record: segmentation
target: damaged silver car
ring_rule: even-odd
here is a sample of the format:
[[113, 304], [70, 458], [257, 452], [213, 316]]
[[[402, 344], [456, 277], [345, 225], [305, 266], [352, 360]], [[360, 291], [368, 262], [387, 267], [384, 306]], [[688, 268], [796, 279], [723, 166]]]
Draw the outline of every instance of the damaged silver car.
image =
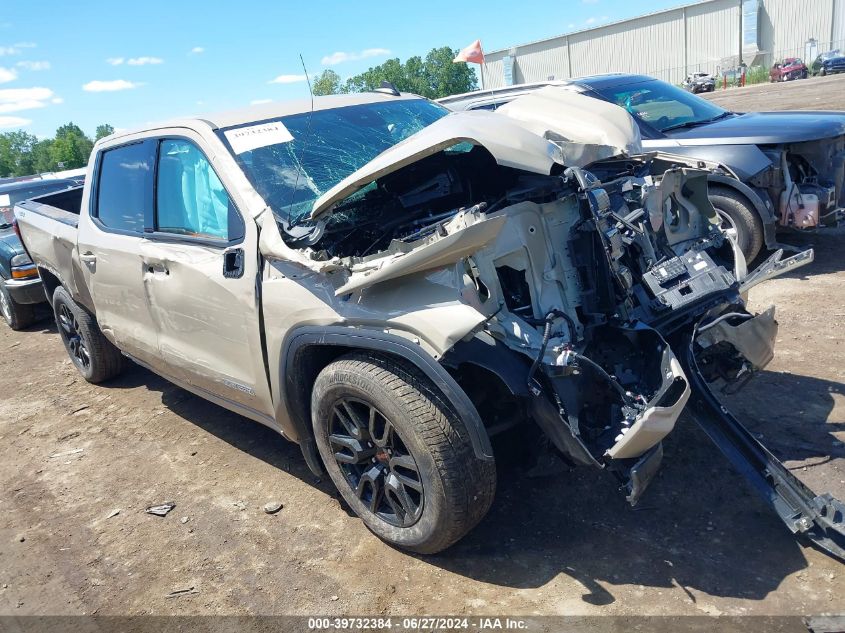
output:
[[691, 400], [712, 435], [733, 461], [764, 478], [775, 508], [792, 528], [832, 551], [841, 546], [841, 507], [835, 499], [781, 491], [799, 485], [714, 399], [706, 382], [738, 385], [770, 360], [777, 327], [772, 310], [752, 316], [741, 297], [753, 284], [811, 260], [812, 251], [782, 261], [778, 253], [750, 276], [738, 247], [723, 231], [708, 198], [706, 165], [642, 152], [638, 128], [625, 110], [582, 97], [539, 92], [495, 112], [448, 113], [435, 103], [388, 89], [373, 93], [269, 105], [107, 137], [96, 144], [84, 190], [59, 198], [43, 197], [16, 207], [20, 233], [52, 300], [60, 333], [74, 363], [92, 383], [114, 377], [126, 355], [188, 390], [269, 426], [299, 445], [312, 471], [327, 472], [346, 501], [375, 534], [394, 545], [422, 553], [438, 552], [457, 541], [484, 517], [495, 494], [496, 470], [491, 438], [506, 429], [538, 427], [566, 460], [614, 473], [631, 504], [638, 500], [662, 461], [661, 443]]

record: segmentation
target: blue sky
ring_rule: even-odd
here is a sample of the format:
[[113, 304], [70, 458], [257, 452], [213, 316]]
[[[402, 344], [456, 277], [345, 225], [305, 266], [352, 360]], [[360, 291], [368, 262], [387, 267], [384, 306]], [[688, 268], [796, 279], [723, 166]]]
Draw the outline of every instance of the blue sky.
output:
[[0, 132], [21, 128], [39, 136], [52, 136], [57, 126], [72, 121], [92, 135], [98, 123], [109, 123], [118, 128], [128, 128], [163, 119], [244, 106], [256, 101], [308, 97], [299, 58], [301, 52], [310, 76], [331, 67], [345, 79], [391, 57], [406, 58], [445, 44], [460, 49], [479, 37], [488, 51], [679, 5], [681, 0], [653, 0], [638, 3], [622, 0], [589, 0], [537, 1], [489, 0], [478, 2], [429, 0], [425, 2], [387, 1], [236, 2], [181, 0], [146, 0], [136, 3], [86, 1], [69, 4], [55, 0], [3, 0], [0, 12]]

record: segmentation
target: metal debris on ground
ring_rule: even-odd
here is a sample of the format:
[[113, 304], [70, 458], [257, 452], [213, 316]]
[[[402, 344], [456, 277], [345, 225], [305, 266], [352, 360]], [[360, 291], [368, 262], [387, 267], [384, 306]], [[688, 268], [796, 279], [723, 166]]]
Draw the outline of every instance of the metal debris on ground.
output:
[[189, 520], [189, 517], [185, 516], [181, 518], [180, 521], [182, 524], [186, 524]]
[[66, 451], [51, 454], [48, 457], [52, 459], [71, 455], [75, 454], [82, 453], [84, 449], [79, 447], [78, 449], [74, 449]]
[[164, 597], [169, 598], [173, 598], [180, 597], [186, 595], [195, 594], [199, 593], [199, 589], [194, 586], [190, 586], [182, 589], [178, 589], [171, 592]]
[[270, 502], [265, 504], [263, 508], [264, 512], [268, 514], [274, 514], [280, 511], [284, 507], [281, 502]]
[[118, 515], [120, 513], [120, 509], [114, 509], [106, 518], [108, 519]]
[[160, 516], [166, 516], [170, 511], [176, 507], [175, 502], [166, 502], [161, 504], [150, 506], [145, 509], [146, 513], [155, 515]]

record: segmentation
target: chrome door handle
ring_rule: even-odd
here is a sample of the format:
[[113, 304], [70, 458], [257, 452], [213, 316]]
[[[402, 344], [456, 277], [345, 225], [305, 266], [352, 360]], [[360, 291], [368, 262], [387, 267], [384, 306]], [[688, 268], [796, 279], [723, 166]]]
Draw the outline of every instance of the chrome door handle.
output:
[[81, 261], [87, 264], [91, 264], [96, 263], [97, 257], [94, 253], [84, 253], [79, 256]]

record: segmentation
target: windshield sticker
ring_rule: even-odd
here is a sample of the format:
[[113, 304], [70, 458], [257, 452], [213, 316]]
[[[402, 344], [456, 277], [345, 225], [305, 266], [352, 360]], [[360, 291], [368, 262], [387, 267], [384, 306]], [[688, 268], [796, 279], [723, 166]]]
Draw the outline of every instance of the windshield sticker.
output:
[[225, 131], [225, 135], [236, 155], [259, 148], [293, 141], [293, 137], [285, 126], [279, 121], [267, 123]]

